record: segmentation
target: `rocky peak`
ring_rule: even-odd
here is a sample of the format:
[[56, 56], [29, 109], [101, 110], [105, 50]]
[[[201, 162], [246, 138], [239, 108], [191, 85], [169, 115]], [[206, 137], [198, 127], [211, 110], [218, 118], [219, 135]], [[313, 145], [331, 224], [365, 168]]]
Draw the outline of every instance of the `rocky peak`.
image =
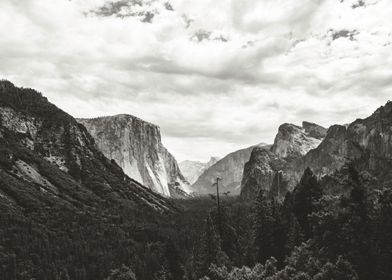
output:
[[310, 151], [318, 147], [327, 133], [326, 129], [316, 124], [308, 122], [303, 122], [302, 127], [292, 124], [286, 123], [281, 125], [275, 138], [274, 143], [268, 151], [262, 147], [255, 147], [252, 152], [249, 160], [245, 165], [241, 187], [241, 197], [247, 199], [253, 199], [260, 189], [262, 189], [270, 193], [270, 195], [282, 198], [287, 190], [291, 187], [296, 178], [295, 173], [291, 173], [291, 166], [298, 160]]
[[390, 176], [392, 158], [392, 102], [388, 101], [386, 105], [379, 108], [370, 116], [364, 119], [358, 119], [346, 126], [340, 125], [334, 125], [329, 128], [326, 137], [318, 147], [308, 152], [306, 155], [294, 162], [291, 168], [293, 176], [298, 179], [306, 168], [310, 167], [313, 171], [319, 177], [332, 174], [344, 167], [347, 162], [357, 163], [359, 169], [371, 173], [381, 181]]
[[325, 138], [325, 137], [327, 133], [327, 129], [321, 126], [311, 122], [303, 121], [302, 126], [302, 127], [309, 136], [318, 139], [322, 140], [321, 139]]
[[271, 148], [271, 151], [278, 156], [282, 158], [291, 157], [299, 157], [305, 155], [309, 150], [313, 149], [319, 145], [324, 134], [326, 130], [322, 127], [312, 123], [304, 122], [302, 127], [297, 126], [293, 124], [285, 123], [280, 126], [273, 145]]
[[183, 192], [188, 192], [188, 184], [181, 172], [175, 159], [162, 144], [160, 130], [158, 126], [131, 115], [122, 114], [119, 115], [89, 119], [79, 119], [78, 121], [83, 124], [94, 138], [98, 147], [107, 157], [116, 161], [123, 169], [128, 176], [147, 186], [154, 191], [163, 195], [170, 196], [177, 187]]

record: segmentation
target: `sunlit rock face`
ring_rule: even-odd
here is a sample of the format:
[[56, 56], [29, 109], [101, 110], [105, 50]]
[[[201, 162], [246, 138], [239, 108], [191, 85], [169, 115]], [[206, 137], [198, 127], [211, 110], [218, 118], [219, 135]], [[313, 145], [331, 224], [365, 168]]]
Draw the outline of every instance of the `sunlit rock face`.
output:
[[134, 116], [124, 114], [113, 116], [96, 118], [92, 119], [79, 119], [78, 121], [83, 124], [94, 138], [98, 147], [107, 157], [116, 161], [123, 169], [127, 175], [148, 187], [154, 191], [168, 197], [178, 193], [176, 189], [185, 193], [189, 191], [188, 187], [188, 183], [183, 176], [175, 159], [162, 144], [160, 130], [158, 126], [144, 121]]
[[255, 147], [252, 152], [249, 161], [245, 164], [241, 186], [241, 196], [245, 199], [253, 199], [261, 189], [275, 196], [283, 197], [288, 189], [292, 188], [295, 183], [296, 177], [296, 173], [292, 171], [294, 162], [304, 156], [311, 150], [319, 146], [326, 134], [327, 130], [316, 124], [307, 122], [303, 122], [302, 127], [292, 124], [285, 123], [280, 126], [273, 145], [268, 149], [261, 147]]
[[275, 138], [274, 144], [271, 148], [271, 152], [272, 152], [279, 157], [283, 158], [292, 157], [297, 157], [305, 155], [309, 151], [319, 145], [326, 134], [326, 129], [318, 125], [307, 122], [303, 122], [303, 126], [302, 127], [291, 124], [284, 124], [279, 127], [279, 131]]
[[201, 174], [210, 167], [216, 163], [219, 159], [218, 157], [211, 157], [209, 161], [208, 162], [204, 162], [187, 160], [180, 162], [179, 165], [180, 168], [182, 173], [188, 182], [191, 184], [195, 183]]

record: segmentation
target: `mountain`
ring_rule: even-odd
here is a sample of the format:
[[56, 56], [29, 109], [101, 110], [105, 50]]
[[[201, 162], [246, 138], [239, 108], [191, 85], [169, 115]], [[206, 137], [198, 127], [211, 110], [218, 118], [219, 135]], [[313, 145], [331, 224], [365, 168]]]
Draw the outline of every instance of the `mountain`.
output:
[[[347, 125], [333, 125], [327, 131], [314, 125], [310, 128], [306, 122], [302, 127], [303, 135], [298, 135], [296, 127], [279, 131], [277, 138], [285, 139], [275, 139], [274, 146], [268, 151], [257, 149], [253, 149], [250, 161], [245, 165], [241, 191], [241, 196], [245, 199], [252, 199], [261, 188], [267, 191], [272, 195], [277, 194], [282, 198], [287, 190], [292, 190], [299, 181], [306, 168], [310, 167], [316, 176], [322, 180], [322, 184], [332, 193], [340, 193], [345, 192], [339, 186], [347, 175], [347, 163], [352, 164], [368, 182], [378, 182], [372, 185], [384, 185], [392, 181], [392, 134], [392, 102], [388, 101], [385, 105], [380, 107], [370, 116], [364, 119], [358, 119]], [[274, 180], [278, 172], [280, 180]], [[291, 131], [296, 135], [290, 135]], [[308, 144], [313, 143], [313, 147]], [[307, 139], [311, 137], [316, 139]]]
[[95, 147], [94, 140], [84, 127], [71, 116], [59, 109], [39, 93], [31, 89], [18, 88], [8, 81], [0, 81], [0, 205], [8, 209], [32, 209], [55, 206], [70, 209], [105, 207], [105, 205], [117, 205], [132, 209], [149, 208], [161, 211], [170, 210], [171, 206], [164, 198], [127, 176], [115, 162], [108, 159]]
[[241, 197], [245, 199], [253, 199], [257, 194], [260, 189], [268, 190], [271, 195], [275, 194], [280, 197], [283, 197], [288, 189], [292, 188], [291, 181], [286, 179], [285, 174], [291, 170], [294, 162], [306, 154], [311, 150], [319, 146], [323, 138], [326, 137], [327, 130], [321, 126], [308, 122], [303, 122], [301, 126], [285, 123], [280, 126], [273, 145], [268, 150], [264, 147], [255, 147], [251, 153], [250, 160], [245, 164], [241, 184]]
[[306, 154], [310, 149], [317, 147], [321, 143], [321, 139], [325, 137], [326, 129], [322, 127], [312, 123], [307, 122], [303, 122], [302, 128], [298, 126], [291, 124], [283, 124], [279, 127], [278, 134], [276, 135], [274, 143], [271, 148], [271, 152], [281, 158], [299, 157]]
[[217, 157], [211, 157], [209, 161], [204, 163], [205, 162], [187, 160], [180, 162], [179, 165], [180, 169], [187, 180], [190, 184], [191, 184], [195, 183], [201, 174], [207, 169], [218, 161], [220, 159]]
[[348, 161], [355, 162], [360, 170], [365, 170], [375, 177], [383, 180], [390, 177], [390, 173], [392, 161], [392, 102], [388, 101], [385, 105], [380, 107], [370, 116], [364, 119], [358, 119], [346, 126], [337, 125], [331, 126], [325, 138], [319, 146], [297, 161], [295, 172], [299, 173], [308, 166], [320, 177], [331, 174], [345, 165]]
[[[214, 164], [202, 173], [195, 183], [191, 186], [194, 192], [200, 194], [204, 194], [213, 193], [214, 189], [212, 186], [216, 179], [218, 177], [222, 179], [220, 183], [220, 191], [225, 192], [229, 192], [232, 194], [239, 194], [244, 165], [249, 159], [252, 149], [256, 146], [252, 146], [247, 148], [239, 150], [229, 154]], [[265, 144], [261, 144], [258, 146], [265, 146]]]
[[78, 122], [84, 125], [92, 136], [93, 136], [98, 147], [107, 158], [115, 160], [117, 164], [121, 166], [127, 175], [153, 190], [153, 191], [168, 197], [176, 197], [180, 194], [186, 195], [189, 190], [189, 184], [182, 174], [175, 159], [162, 144], [160, 130], [158, 126], [142, 120], [134, 116], [122, 114], [114, 116], [104, 117], [89, 119], [78, 119]]

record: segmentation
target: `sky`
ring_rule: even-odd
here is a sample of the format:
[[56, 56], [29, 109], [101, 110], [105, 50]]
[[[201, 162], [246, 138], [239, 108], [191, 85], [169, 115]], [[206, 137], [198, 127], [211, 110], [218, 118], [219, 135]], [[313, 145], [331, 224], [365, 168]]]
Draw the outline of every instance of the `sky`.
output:
[[8, 79], [17, 86], [30, 87], [42, 92], [50, 101], [75, 117], [96, 117], [123, 113], [131, 114], [160, 126], [163, 143], [178, 160], [197, 160], [206, 161], [212, 156], [222, 156], [236, 150], [262, 142], [272, 143], [280, 124], [288, 122], [300, 125], [303, 120], [314, 122], [327, 127], [333, 124], [344, 124], [368, 115], [392, 98], [392, 1], [386, 0], [120, 0], [0, 0], [0, 79]]

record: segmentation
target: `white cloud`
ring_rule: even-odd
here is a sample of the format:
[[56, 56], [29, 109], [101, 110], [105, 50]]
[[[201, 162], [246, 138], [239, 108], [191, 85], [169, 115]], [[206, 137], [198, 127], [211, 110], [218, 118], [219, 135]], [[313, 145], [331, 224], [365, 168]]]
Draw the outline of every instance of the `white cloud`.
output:
[[[242, 148], [260, 142], [272, 142], [278, 126], [284, 122], [300, 123], [304, 119], [326, 125], [348, 122], [358, 117], [364, 117], [391, 98], [392, 83], [391, 73], [392, 23], [389, 18], [392, 13], [392, 4], [387, 0], [367, 0], [364, 6], [353, 8], [357, 1], [319, 0], [186, 0], [171, 0], [174, 11], [166, 9], [162, 0], [146, 1], [143, 7], [120, 8], [123, 15], [137, 8], [141, 14], [137, 16], [98, 16], [92, 13], [110, 1], [104, 0], [1, 0], [0, 5], [0, 77], [9, 79], [18, 85], [35, 88], [41, 91], [60, 107], [77, 117], [130, 113], [160, 125], [164, 142], [179, 159], [207, 159], [212, 155], [222, 156], [237, 148]], [[150, 23], [142, 22], [145, 10], [155, 13]], [[197, 32], [209, 34], [204, 40], [191, 39]]]

